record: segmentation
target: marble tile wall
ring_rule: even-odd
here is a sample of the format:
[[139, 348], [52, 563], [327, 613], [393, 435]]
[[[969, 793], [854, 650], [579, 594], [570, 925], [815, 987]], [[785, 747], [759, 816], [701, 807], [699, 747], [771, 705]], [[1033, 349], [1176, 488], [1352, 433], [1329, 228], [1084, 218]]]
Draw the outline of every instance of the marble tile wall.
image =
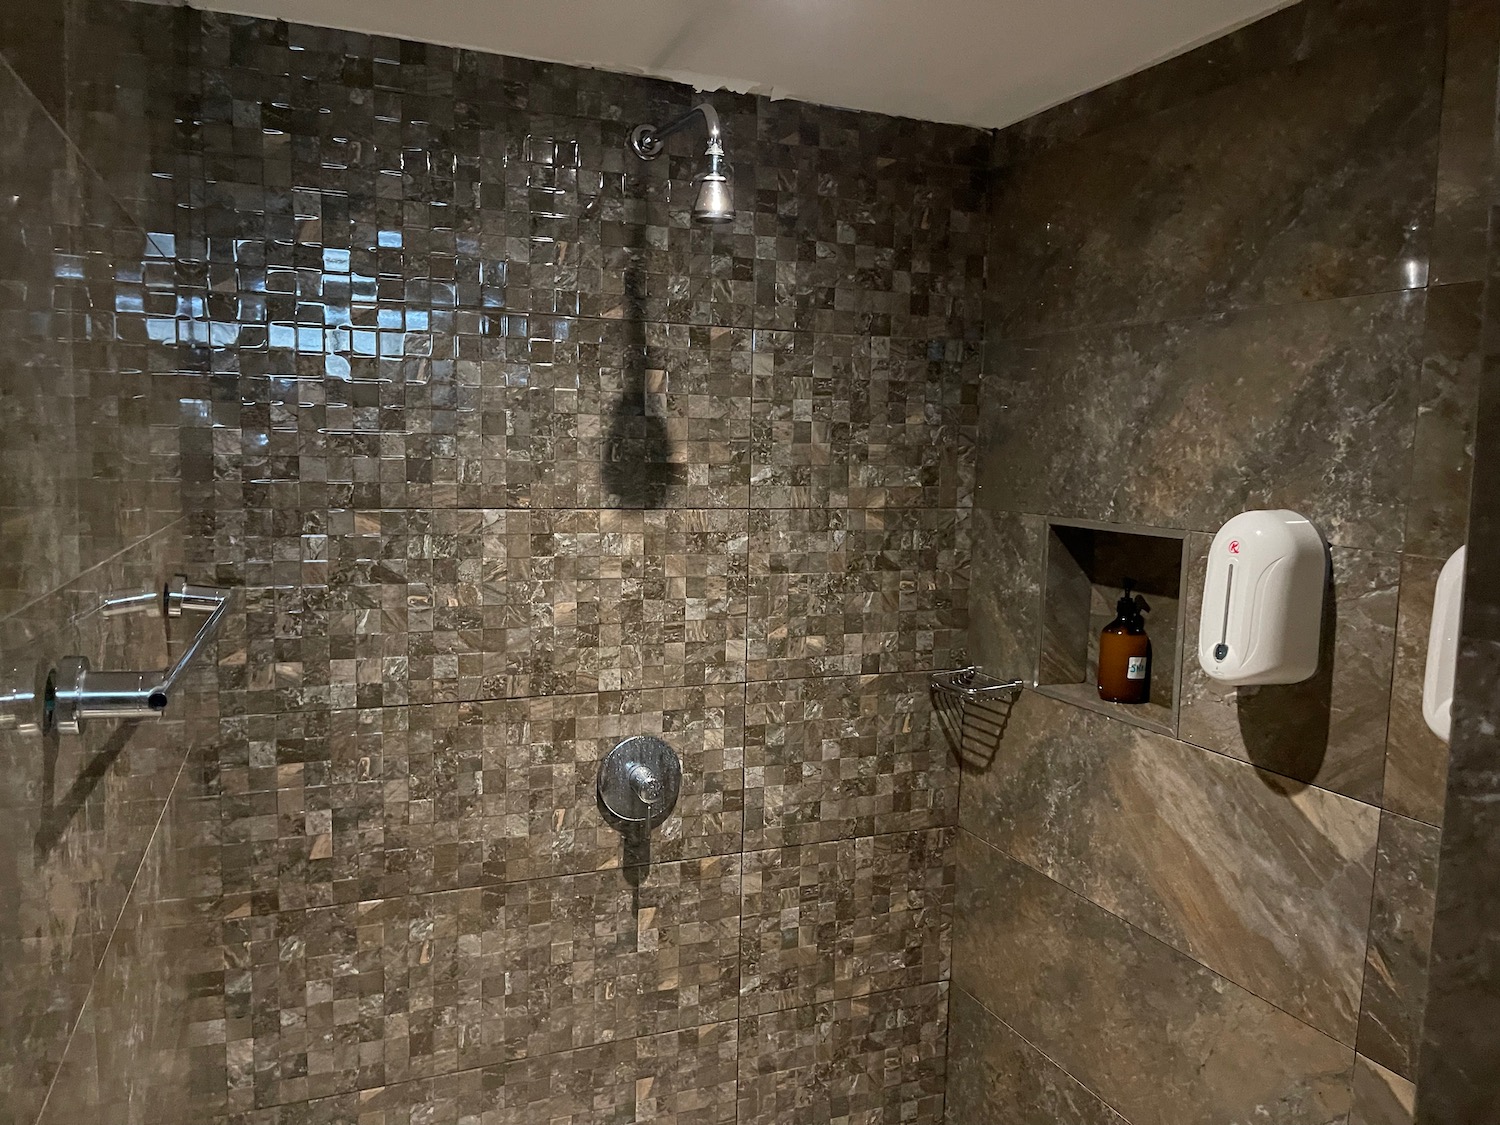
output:
[[[972, 559], [970, 650], [994, 672], [1026, 675], [1035, 666], [1047, 518], [1082, 519], [1189, 531], [1187, 638], [1195, 637], [1203, 555], [1218, 524], [1243, 508], [1289, 506], [1310, 515], [1330, 540], [1334, 597], [1319, 675], [1301, 686], [1226, 690], [1204, 677], [1186, 653], [1175, 739], [1029, 692], [1007, 713], [987, 754], [966, 755], [960, 792], [948, 1121], [954, 1125], [1058, 1120], [1202, 1125], [1213, 1122], [1411, 1122], [1415, 1107], [1448, 754], [1420, 719], [1420, 684], [1436, 569], [1466, 537], [1475, 429], [1500, 7], [1489, 0], [1418, 4], [1308, 0], [1203, 48], [1002, 132], [997, 143]], [[1430, 1121], [1488, 1120], [1438, 1111]]]
[[[1496, 497], [1499, 493], [1500, 401], [1496, 394], [1500, 372], [1500, 285], [1500, 260], [1493, 237], [1483, 258], [1475, 251], [1473, 261], [1484, 261], [1483, 341], [1463, 613], [1453, 717], [1451, 754], [1445, 792], [1430, 778], [1412, 777], [1444, 814], [1438, 861], [1441, 872], [1431, 926], [1430, 978], [1420, 1044], [1417, 1088], [1415, 1094], [1377, 1072], [1368, 1079], [1372, 1121], [1405, 1120], [1388, 1111], [1386, 1119], [1378, 1115], [1395, 1098], [1408, 1108], [1415, 1097], [1415, 1120], [1423, 1125], [1490, 1120], [1500, 1113], [1500, 1088], [1492, 1064], [1497, 1045], [1493, 1011], [1500, 954], [1496, 908], [1495, 730], [1500, 666], [1500, 577], [1495, 567]], [[1493, 224], [1496, 201], [1493, 187], [1470, 198], [1474, 222], [1486, 205]], [[1391, 870], [1409, 869], [1411, 851], [1408, 841], [1395, 841]], [[1416, 934], [1408, 922], [1408, 940]]]
[[[717, 94], [735, 170], [739, 218], [722, 231], [690, 226], [691, 144], [651, 165], [625, 157], [628, 129], [687, 109], [693, 94], [673, 85], [342, 32], [107, 0], [71, 0], [63, 26], [64, 83], [34, 87], [122, 216], [162, 252], [139, 270], [144, 291], [114, 296], [140, 367], [157, 373], [175, 411], [148, 409], [184, 565], [241, 593], [219, 643], [213, 728], [160, 826], [62, 1058], [43, 1120], [93, 1113], [140, 1120], [153, 1079], [181, 1095], [158, 1106], [159, 1122], [629, 1121], [942, 1120], [959, 775], [924, 676], [963, 659], [980, 388], [989, 135], [970, 130]], [[595, 804], [596, 764], [610, 746], [637, 732], [662, 736], [683, 756], [685, 788], [646, 856], [626, 850]], [[28, 36], [8, 30], [9, 59], [35, 65]], [[181, 1018], [126, 1017], [173, 997]], [[212, 819], [178, 829], [176, 809]]]
[[[185, 568], [185, 497], [200, 463], [180, 437], [202, 402], [180, 376], [194, 356], [153, 336], [148, 324], [162, 314], [191, 323], [194, 311], [178, 308], [171, 227], [148, 226], [96, 161], [100, 149], [80, 142], [68, 119], [88, 104], [77, 75], [66, 66], [70, 11], [55, 5], [33, 18], [9, 9], [0, 20], [0, 197], [6, 201], [0, 257], [0, 520], [0, 668], [5, 690], [32, 685], [35, 666], [81, 654], [101, 668], [165, 667], [170, 649], [160, 616], [102, 619], [97, 606], [104, 593], [152, 587]], [[223, 1104], [222, 948], [204, 904], [217, 904], [217, 806], [210, 801], [208, 757], [218, 738], [217, 691], [212, 669], [195, 669], [159, 723], [91, 723], [82, 736], [40, 735], [0, 723], [0, 903], [0, 1120], [195, 1121]], [[143, 142], [135, 151], [143, 166], [161, 153]], [[156, 189], [175, 192], [166, 164]]]
[[[689, 92], [663, 84], [285, 24], [202, 16], [203, 257], [190, 270], [207, 292], [213, 397], [213, 491], [194, 516], [202, 559], [247, 593], [220, 668], [223, 914], [228, 1121], [468, 1114], [505, 1121], [784, 1121], [793, 1097], [817, 1120], [941, 1120], [958, 777], [921, 674], [962, 657], [980, 367], [986, 137], [969, 131], [716, 95], [735, 163], [740, 217], [723, 232], [689, 227], [683, 202], [693, 167], [686, 155], [645, 166], [623, 155], [628, 128], [684, 109]], [[634, 733], [661, 735], [684, 757], [685, 790], [642, 869], [629, 865], [592, 792], [599, 757]]]
[[[1447, 755], [1422, 729], [1414, 693], [1435, 566], [1464, 538], [1487, 212], [1497, 13], [1491, 0], [1315, 0], [992, 138], [974, 131], [721, 94], [740, 217], [712, 233], [689, 226], [690, 150], [647, 166], [624, 157], [627, 129], [682, 110], [691, 94], [668, 84], [342, 32], [111, 0], [70, 0], [56, 21], [0, 18], [2, 167], [24, 218], [4, 293], [4, 527], [19, 548], [0, 569], [6, 660], [69, 645], [114, 661], [161, 637], [88, 614], [99, 592], [180, 567], [242, 590], [216, 655], [178, 719], [50, 752], [10, 744], [18, 929], [6, 938], [6, 1107], [17, 1120], [277, 1123], [1054, 1121], [1398, 1121], [1412, 1108]], [[1302, 506], [1334, 541], [1340, 612], [1317, 691], [1227, 698], [1188, 678], [1177, 740], [1027, 694], [984, 755], [932, 707], [922, 674], [974, 654], [997, 669], [1031, 657], [1046, 516], [1155, 523], [1204, 535], [1240, 506]], [[643, 867], [599, 816], [590, 790], [599, 756], [632, 733], [659, 734], [684, 755], [686, 788]], [[63, 776], [94, 786], [60, 835], [55, 810]]]

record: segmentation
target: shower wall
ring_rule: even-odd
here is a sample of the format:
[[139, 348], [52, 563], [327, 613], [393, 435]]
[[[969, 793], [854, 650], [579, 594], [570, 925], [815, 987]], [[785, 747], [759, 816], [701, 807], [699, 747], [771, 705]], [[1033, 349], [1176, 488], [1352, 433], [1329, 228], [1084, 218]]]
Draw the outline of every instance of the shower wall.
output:
[[[7, 5], [0, 26], [0, 365], [0, 689], [31, 688], [34, 665], [80, 654], [104, 669], [165, 667], [166, 639], [159, 615], [104, 620], [96, 611], [101, 594], [154, 586], [187, 566], [188, 511], [197, 473], [208, 466], [187, 437], [206, 403], [207, 386], [186, 376], [193, 357], [147, 330], [149, 315], [177, 316], [171, 226], [147, 226], [140, 203], [149, 194], [175, 194], [171, 154], [137, 120], [154, 99], [138, 87], [103, 145], [97, 127], [111, 111], [68, 57], [62, 8], [22, 11]], [[200, 1051], [191, 1030], [222, 1022], [223, 1000], [203, 985], [223, 976], [213, 916], [197, 909], [215, 894], [217, 807], [209, 791], [219, 715], [212, 669], [193, 672], [159, 723], [91, 723], [82, 736], [41, 735], [0, 727], [0, 1121], [202, 1121], [190, 1110], [195, 1097], [224, 1083], [223, 1051]], [[110, 46], [103, 27], [94, 33], [101, 52]]]
[[[644, 166], [623, 155], [628, 128], [687, 109], [692, 92], [663, 83], [347, 33], [112, 0], [72, 0], [50, 12], [0, 12], [0, 203], [14, 196], [0, 253], [1, 666], [82, 652], [104, 667], [164, 661], [160, 622], [94, 614], [99, 594], [184, 572], [242, 590], [211, 667], [160, 724], [95, 724], [84, 740], [0, 734], [7, 767], [0, 963], [0, 1116], [18, 1120], [302, 1125], [552, 1121], [931, 1122], [949, 1122], [1402, 1122], [1412, 1103], [1447, 755], [1421, 723], [1417, 691], [1436, 569], [1465, 536], [1500, 13], [1494, 1], [1314, 0], [998, 135], [719, 93], [741, 214], [722, 231], [688, 226], [695, 148]], [[1330, 535], [1336, 595], [1322, 677], [1301, 688], [1226, 693], [1185, 667], [1173, 734], [1026, 692], [991, 748], [971, 722], [961, 771], [924, 675], [974, 656], [991, 672], [1029, 674], [1039, 660], [1045, 521], [1069, 519], [1186, 531], [1195, 573], [1214, 527], [1244, 506], [1297, 507]], [[594, 766], [616, 740], [658, 733], [684, 755], [685, 791], [648, 855], [628, 857], [594, 805]]]
[[[180, 460], [182, 550], [191, 574], [243, 590], [218, 648], [216, 731], [202, 780], [216, 816], [194, 913], [209, 919], [193, 1015], [178, 1027], [199, 1079], [188, 1105], [159, 1105], [134, 1120], [296, 1122], [940, 1120], [942, 1109], [958, 772], [927, 695], [926, 672], [963, 660], [983, 312], [986, 133], [719, 94], [740, 216], [722, 231], [687, 225], [697, 154], [690, 139], [650, 166], [624, 157], [628, 129], [684, 111], [695, 95], [670, 84], [293, 25], [91, 0], [68, 11], [70, 132], [161, 258], [113, 265], [160, 282], [142, 297], [141, 348], [175, 374], [154, 435]], [[630, 865], [594, 803], [595, 763], [614, 743], [637, 732], [661, 735], [683, 755], [685, 784], [674, 815]], [[118, 1077], [81, 1068], [58, 1082], [78, 1102]], [[29, 75], [43, 101], [52, 70]]]
[[[1315, 0], [1001, 133], [996, 145], [970, 647], [997, 674], [1045, 668], [1058, 620], [1042, 620], [1043, 548], [1053, 518], [1187, 531], [1188, 599], [1179, 710], [1164, 730], [1032, 692], [1011, 710], [992, 762], [966, 765], [960, 803], [948, 1121], [957, 1123], [1082, 1121], [1164, 1125], [1249, 1121], [1386, 1125], [1411, 1120], [1444, 801], [1447, 748], [1424, 728], [1418, 702], [1435, 574], [1465, 538], [1485, 266], [1500, 7], [1490, 1], [1330, 3]], [[1196, 669], [1197, 591], [1211, 532], [1242, 508], [1285, 506], [1307, 514], [1330, 539], [1334, 591], [1320, 675], [1304, 685], [1226, 691]], [[1150, 620], [1159, 645], [1177, 626], [1162, 614]]]

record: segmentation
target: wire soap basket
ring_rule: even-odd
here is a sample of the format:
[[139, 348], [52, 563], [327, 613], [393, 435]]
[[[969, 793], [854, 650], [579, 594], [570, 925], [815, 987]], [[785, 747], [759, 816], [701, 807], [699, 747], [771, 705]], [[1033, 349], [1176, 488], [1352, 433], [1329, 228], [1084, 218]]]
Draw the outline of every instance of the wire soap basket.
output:
[[938, 720], [961, 761], [982, 770], [988, 768], [997, 753], [1013, 708], [1025, 684], [1021, 679], [1001, 680], [989, 675], [976, 665], [931, 673], [929, 678]]
[[987, 674], [976, 664], [960, 668], [936, 672], [930, 674], [930, 682], [934, 690], [960, 699], [966, 702], [1000, 702], [1014, 699], [1024, 686], [1024, 681], [1019, 679], [1001, 680]]

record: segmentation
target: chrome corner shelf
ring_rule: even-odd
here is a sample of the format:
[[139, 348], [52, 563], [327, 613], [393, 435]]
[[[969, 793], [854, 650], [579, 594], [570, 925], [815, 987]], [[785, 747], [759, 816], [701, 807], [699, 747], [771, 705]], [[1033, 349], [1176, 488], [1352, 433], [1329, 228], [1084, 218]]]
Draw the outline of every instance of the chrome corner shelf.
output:
[[85, 656], [71, 656], [60, 659], [47, 678], [45, 704], [46, 724], [67, 733], [79, 733], [90, 718], [153, 718], [161, 715], [186, 671], [214, 638], [230, 605], [232, 590], [191, 584], [180, 575], [167, 582], [162, 589], [105, 596], [99, 610], [106, 617], [158, 609], [165, 618], [179, 618], [185, 611], [209, 614], [176, 661], [165, 670], [129, 671], [94, 670]]
[[931, 673], [930, 678], [931, 687], [936, 691], [956, 697], [966, 702], [981, 702], [1011, 700], [1025, 687], [1025, 682], [1019, 679], [1001, 680], [986, 674], [977, 664], [961, 668]]

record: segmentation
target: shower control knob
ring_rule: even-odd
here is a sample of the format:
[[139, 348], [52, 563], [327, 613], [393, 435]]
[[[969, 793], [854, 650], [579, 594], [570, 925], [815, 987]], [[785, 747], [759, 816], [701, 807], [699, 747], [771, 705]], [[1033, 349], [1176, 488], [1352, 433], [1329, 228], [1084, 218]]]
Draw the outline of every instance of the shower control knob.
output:
[[654, 828], [665, 820], [674, 806], [680, 791], [682, 774], [680, 759], [666, 742], [651, 736], [635, 736], [618, 744], [600, 762], [597, 785], [598, 798], [602, 807], [618, 822]]
[[665, 788], [662, 782], [647, 765], [634, 763], [629, 766], [627, 771], [632, 787], [640, 801], [649, 806], [654, 806], [660, 802]]

